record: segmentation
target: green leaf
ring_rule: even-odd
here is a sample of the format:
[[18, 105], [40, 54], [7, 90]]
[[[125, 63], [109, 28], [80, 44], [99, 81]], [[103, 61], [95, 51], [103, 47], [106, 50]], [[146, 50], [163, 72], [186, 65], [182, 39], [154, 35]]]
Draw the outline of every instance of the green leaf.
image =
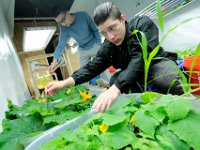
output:
[[110, 126], [123, 122], [126, 118], [126, 116], [120, 116], [112, 115], [104, 113], [101, 115], [101, 117], [106, 125]]
[[[110, 109], [115, 109], [115, 107], [119, 108], [120, 106], [121, 108], [130, 104], [136, 101], [135, 97], [131, 95], [121, 95], [123, 96], [119, 96], [117, 101], [116, 102]], [[125, 97], [128, 96], [127, 98]]]
[[164, 95], [161, 97], [160, 98], [158, 101], [157, 100], [155, 106], [158, 107], [167, 107], [171, 102], [176, 100], [176, 98], [171, 95]]
[[157, 99], [157, 98], [162, 96], [163, 95], [158, 93], [152, 92], [145, 92], [141, 94], [140, 95], [141, 99], [146, 103], [148, 103], [153, 101]]
[[120, 149], [130, 144], [135, 142], [136, 140], [135, 134], [128, 129], [128, 127], [127, 127], [122, 124], [119, 124], [111, 127], [109, 127], [109, 131], [100, 135], [100, 138], [103, 144], [104, 143], [106, 145], [113, 147], [115, 149]]
[[157, 120], [150, 116], [146, 114], [145, 114], [144, 110], [138, 110], [135, 114], [135, 124], [139, 129], [148, 134], [149, 134], [153, 139], [155, 131], [156, 127], [160, 124], [159, 123]]
[[157, 120], [161, 123], [162, 123], [167, 115], [166, 112], [163, 107], [156, 107], [155, 104], [151, 104], [153, 105], [145, 105], [143, 108], [145, 112], [145, 114], [149, 115], [150, 116], [151, 116]]
[[53, 140], [50, 142], [49, 142], [43, 146], [39, 148], [42, 150], [58, 150], [58, 148], [61, 148], [59, 149], [64, 148], [66, 141], [66, 140], [60, 137], [57, 137], [57, 138]]
[[125, 115], [125, 113], [124, 109], [126, 109], [123, 107], [126, 107], [132, 103], [132, 102], [136, 100], [132, 97], [128, 97], [130, 98], [123, 98], [117, 101], [116, 102], [113, 106], [105, 111], [106, 115], [107, 114], [113, 115], [112, 114], [123, 116], [121, 115]]
[[56, 112], [53, 106], [51, 105], [50, 104], [48, 109], [47, 107], [47, 103], [46, 102], [44, 103], [39, 103], [35, 100], [31, 100], [24, 105], [22, 107], [18, 107], [11, 112], [11, 114], [17, 114], [22, 116], [26, 116], [27, 115], [39, 113], [43, 116], [54, 115]]
[[73, 119], [81, 115], [77, 112], [73, 111], [69, 109], [68, 110], [60, 111], [62, 112], [58, 115], [48, 116], [44, 118], [44, 123], [49, 123], [53, 122], [55, 123], [62, 124], [69, 120]]
[[165, 109], [167, 113], [170, 120], [172, 121], [180, 119], [184, 119], [192, 109], [194, 109], [192, 105], [191, 101], [187, 100], [189, 99], [187, 98], [176, 96], [176, 98], [173, 102], [172, 100], [171, 102]]
[[138, 110], [138, 108], [133, 106], [126, 106], [124, 109], [124, 111], [125, 113], [130, 112], [133, 114]]
[[131, 144], [133, 149], [134, 150], [163, 150], [158, 144], [158, 142], [154, 140], [150, 140], [152, 139], [141, 137], [143, 138], [139, 138], [136, 140], [137, 141]]
[[54, 105], [55, 108], [59, 108], [62, 109], [70, 105], [74, 105], [81, 102], [81, 100], [77, 98], [74, 99], [69, 100], [65, 100], [67, 99], [61, 101], [61, 102], [58, 103]]
[[169, 123], [168, 128], [170, 130], [174, 133], [181, 139], [191, 146], [193, 149], [198, 150], [200, 149], [200, 144], [199, 140], [200, 134], [200, 112], [199, 112], [194, 111], [190, 112], [186, 119], [178, 120], [174, 122]]
[[48, 98], [52, 101], [55, 101], [61, 99], [63, 99], [67, 97], [65, 93], [65, 91], [60, 91], [62, 92], [57, 92], [55, 96]]
[[157, 14], [160, 27], [160, 28], [163, 33], [164, 28], [163, 19], [163, 15], [161, 10], [160, 1], [161, 0], [157, 0]]
[[161, 126], [159, 129], [158, 129], [156, 133], [156, 137], [158, 140], [158, 142], [164, 150], [190, 150], [190, 147], [184, 142], [179, 139], [175, 134], [168, 130], [167, 129], [166, 125]]
[[23, 144], [26, 141], [36, 133], [38, 134], [43, 131], [47, 129], [47, 127], [42, 125], [42, 120], [40, 117], [34, 116], [27, 116], [18, 119], [12, 120], [4, 120], [3, 122], [3, 126], [5, 127], [4, 131], [0, 134], [0, 149], [3, 150], [22, 150], [24, 149]]
[[88, 135], [94, 135], [99, 136], [99, 125], [93, 125], [92, 128], [90, 128], [87, 126], [80, 126], [81, 129], [85, 130], [85, 133], [86, 131]]

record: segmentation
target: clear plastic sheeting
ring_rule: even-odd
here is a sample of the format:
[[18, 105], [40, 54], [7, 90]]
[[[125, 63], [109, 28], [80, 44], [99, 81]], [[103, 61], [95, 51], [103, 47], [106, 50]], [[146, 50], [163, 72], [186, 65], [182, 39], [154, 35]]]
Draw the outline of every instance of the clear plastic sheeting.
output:
[[[24, 78], [23, 73], [20, 62], [15, 49], [11, 40], [13, 32], [14, 16], [14, 0], [1, 0], [0, 3], [0, 71], [1, 69], [0, 78], [0, 124], [4, 116], [5, 118], [4, 114], [7, 109], [7, 98], [11, 99], [13, 103], [14, 104], [19, 105], [23, 103], [26, 99], [30, 99], [30, 94]], [[0, 126], [0, 131], [2, 130], [1, 125]]]

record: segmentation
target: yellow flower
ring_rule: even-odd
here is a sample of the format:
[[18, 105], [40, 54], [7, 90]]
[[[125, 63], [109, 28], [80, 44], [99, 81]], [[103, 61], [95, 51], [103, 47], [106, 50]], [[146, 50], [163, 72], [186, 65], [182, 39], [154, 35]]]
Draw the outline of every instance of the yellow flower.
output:
[[92, 95], [91, 93], [87, 93], [86, 91], [81, 92], [83, 91], [79, 91], [80, 94], [82, 98], [82, 102], [86, 102], [87, 100], [91, 99]]
[[133, 114], [130, 120], [131, 123], [134, 127], [135, 123], [135, 116]]
[[71, 94], [69, 93], [73, 92], [74, 88], [69, 88], [66, 92], [66, 94]]
[[99, 130], [104, 133], [107, 131], [109, 126], [107, 125], [103, 122], [102, 123], [99, 127]]
[[42, 103], [47, 102], [47, 99], [43, 98], [45, 99], [41, 99], [37, 102]]
[[44, 89], [45, 87], [45, 85], [43, 84], [39, 84], [38, 87], [38, 89]]

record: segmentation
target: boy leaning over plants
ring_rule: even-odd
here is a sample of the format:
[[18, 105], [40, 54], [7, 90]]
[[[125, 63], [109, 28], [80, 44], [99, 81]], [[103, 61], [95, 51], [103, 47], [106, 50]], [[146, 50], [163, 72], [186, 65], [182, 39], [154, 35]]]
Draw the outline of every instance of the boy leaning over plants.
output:
[[[129, 24], [126, 20], [126, 18], [113, 3], [109, 2], [105, 2], [100, 5], [95, 9], [94, 14], [94, 21], [103, 35], [105, 36], [105, 40], [101, 48], [92, 62], [89, 63], [85, 66], [74, 72], [72, 76], [63, 81], [53, 82], [49, 83], [45, 88], [45, 91], [47, 95], [51, 96], [55, 94], [55, 92], [59, 91], [72, 85], [77, 85], [88, 81], [94, 77], [102, 72], [110, 66], [113, 65], [116, 69], [120, 69], [120, 71], [116, 72], [112, 77], [110, 81], [110, 88], [107, 90], [101, 93], [95, 101], [92, 107], [97, 112], [101, 111], [102, 112], [107, 108], [109, 108], [112, 102], [122, 93], [126, 93], [131, 92], [135, 93], [142, 92], [141, 88], [144, 83], [144, 65], [142, 49], [136, 36], [131, 33], [135, 30], [142, 31], [145, 35], [147, 39], [148, 49], [148, 54], [159, 44], [158, 29], [154, 23], [146, 16], [138, 17], [133, 18]], [[152, 60], [149, 70], [148, 79], [152, 81], [151, 84], [152, 87], [160, 90], [164, 95], [168, 92], [171, 94], [180, 95], [184, 93], [184, 92], [178, 80], [180, 80], [180, 76], [177, 72], [174, 66], [177, 58], [177, 54], [164, 51], [161, 47], [159, 51], [155, 57], [160, 58]], [[171, 85], [172, 81], [174, 83]]]

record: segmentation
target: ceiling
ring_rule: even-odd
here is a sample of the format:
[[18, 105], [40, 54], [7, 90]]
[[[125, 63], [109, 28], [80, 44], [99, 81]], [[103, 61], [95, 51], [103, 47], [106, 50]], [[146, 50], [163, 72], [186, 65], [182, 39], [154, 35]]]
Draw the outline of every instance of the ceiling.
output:
[[50, 17], [50, 18], [53, 17], [53, 9], [57, 4], [61, 4], [66, 6], [67, 9], [70, 9], [74, 1], [75, 0], [15, 0], [15, 13], [14, 15], [15, 19], [28, 19], [41, 18], [39, 19]]

